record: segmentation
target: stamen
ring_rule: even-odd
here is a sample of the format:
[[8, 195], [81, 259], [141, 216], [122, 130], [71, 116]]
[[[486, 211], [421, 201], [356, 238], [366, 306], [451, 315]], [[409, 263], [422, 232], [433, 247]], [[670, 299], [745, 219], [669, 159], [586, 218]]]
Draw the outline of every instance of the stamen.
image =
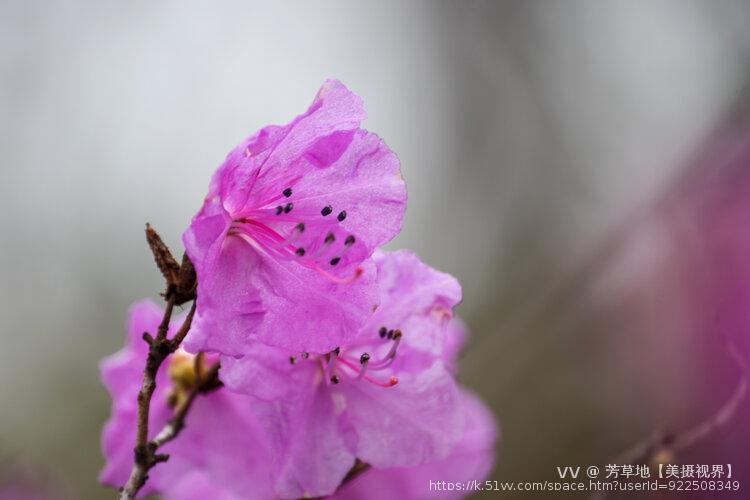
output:
[[326, 354], [327, 362], [325, 366], [324, 367], [326, 373], [333, 373], [333, 370], [335, 362], [337, 355], [331, 355], [334, 353], [330, 353]]
[[392, 329], [387, 332], [387, 338], [390, 339], [388, 340], [393, 339], [394, 335], [394, 330]]
[[365, 375], [370, 357], [368, 353], [363, 353], [360, 358], [360, 362], [361, 368], [356, 380], [361, 380]]
[[397, 385], [399, 380], [396, 376], [391, 376], [388, 381], [383, 381], [367, 375], [363, 378], [369, 382], [381, 387], [391, 387]]
[[327, 216], [331, 214], [332, 212], [332, 208], [330, 205], [326, 205], [321, 211], [321, 215], [323, 216]]
[[292, 365], [296, 364], [297, 360], [295, 356], [290, 356], [289, 360]]
[[383, 326], [379, 329], [379, 335], [381, 338], [385, 338], [386, 335], [388, 330], [387, 327]]
[[279, 257], [283, 257], [284, 255], [283, 249], [280, 248], [277, 240], [270, 235], [260, 232], [251, 233], [246, 227], [241, 225], [232, 227], [228, 234], [231, 235], [235, 235], [259, 251], [270, 254], [272, 253]]
[[289, 187], [282, 192], [282, 194], [287, 198], [289, 198], [292, 194], [292, 189]]
[[326, 236], [322, 245], [319, 246], [319, 247], [312, 256], [313, 259], [321, 258], [324, 254], [328, 252], [331, 246], [335, 240], [335, 235], [330, 231]]
[[373, 362], [369, 366], [370, 370], [381, 370], [387, 368], [392, 363], [395, 358], [402, 336], [402, 330], [396, 329], [393, 336], [394, 342], [391, 347], [389, 351], [381, 360]]
[[319, 273], [331, 281], [337, 284], [349, 284], [353, 282], [363, 274], [364, 270], [362, 267], [357, 267], [354, 273], [350, 276], [345, 278], [341, 278], [333, 275], [317, 266], [312, 267]]
[[302, 352], [301, 354], [301, 358], [306, 360], [307, 359], [309, 358], [309, 353], [307, 352]]
[[283, 207], [279, 205], [279, 206], [276, 207], [276, 215], [280, 215], [284, 210], [284, 207]]
[[344, 210], [343, 210], [338, 214], [337, 219], [340, 222], [344, 221], [347, 215], [346, 211]]
[[338, 359], [342, 366], [348, 368], [353, 371], [358, 372], [357, 380], [363, 379], [380, 387], [392, 387], [398, 383], [398, 379], [396, 376], [392, 376], [386, 381], [376, 378], [364, 373], [365, 369], [368, 365], [361, 365], [360, 370], [357, 370], [356, 365], [345, 357], [342, 357]]
[[294, 206], [293, 203], [287, 203], [289, 204], [285, 205], [283, 209], [284, 213], [290, 213]]
[[340, 378], [338, 375], [334, 375], [330, 377], [330, 380], [334, 385], [339, 383], [340, 382]]
[[[347, 284], [352, 282], [365, 272], [361, 267], [356, 268], [351, 276], [345, 277], [336, 276], [321, 268], [322, 263], [319, 259], [329, 259], [324, 255], [329, 252], [336, 237], [332, 231], [328, 233], [323, 244], [311, 252], [296, 243], [307, 230], [306, 223], [297, 222], [286, 237], [281, 235], [274, 229], [259, 220], [246, 217], [242, 217], [234, 222], [230, 228], [229, 235], [237, 235], [258, 250], [278, 258], [293, 258], [305, 257], [298, 262], [320, 273], [328, 279], [337, 284]], [[345, 247], [339, 255], [335, 255], [327, 261], [330, 266], [334, 266], [340, 263], [343, 254], [352, 247]]]
[[247, 219], [239, 219], [240, 224], [234, 224], [232, 228], [237, 231], [244, 233], [250, 238], [258, 241], [266, 250], [270, 250], [280, 256], [291, 256], [294, 249], [292, 245], [299, 237], [301, 233], [298, 231], [292, 231], [290, 235], [285, 239], [273, 229], [259, 221]]
[[346, 238], [345, 242], [345, 246], [350, 246], [354, 244], [355, 243], [355, 239], [354, 235], [350, 235]]

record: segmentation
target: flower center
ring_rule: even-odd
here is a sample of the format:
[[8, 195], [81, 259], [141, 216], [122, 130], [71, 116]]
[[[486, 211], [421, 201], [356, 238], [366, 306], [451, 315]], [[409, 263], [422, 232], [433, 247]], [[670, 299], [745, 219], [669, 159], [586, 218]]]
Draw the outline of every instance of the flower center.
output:
[[[278, 259], [293, 260], [306, 267], [313, 269], [332, 281], [338, 283], [348, 283], [359, 277], [363, 271], [358, 265], [352, 275], [341, 278], [330, 272], [337, 266], [346, 266], [346, 254], [352, 249], [357, 241], [355, 235], [347, 233], [340, 225], [347, 217], [346, 209], [339, 211], [337, 217], [329, 217], [333, 212], [332, 205], [326, 205], [314, 213], [309, 210], [295, 208], [294, 203], [286, 200], [292, 198], [294, 191], [290, 186], [281, 192], [267, 197], [254, 208], [247, 209], [233, 215], [233, 221], [229, 229], [228, 235], [238, 237], [260, 252]], [[286, 203], [278, 204], [282, 200]]]
[[[290, 363], [294, 364], [309, 360], [320, 363], [327, 385], [340, 383], [346, 379], [355, 382], [365, 381], [381, 387], [392, 387], [398, 383], [398, 377], [392, 374], [383, 376], [379, 373], [389, 369], [395, 358], [403, 335], [400, 329], [389, 329], [383, 325], [378, 332], [378, 336], [374, 340], [368, 339], [359, 342], [355, 341], [344, 349], [337, 348], [327, 354], [312, 357], [307, 353], [303, 353], [298, 357], [294, 356], [290, 357]], [[382, 355], [374, 359], [370, 352], [378, 352]], [[369, 352], [363, 350], [366, 346], [371, 348]]]

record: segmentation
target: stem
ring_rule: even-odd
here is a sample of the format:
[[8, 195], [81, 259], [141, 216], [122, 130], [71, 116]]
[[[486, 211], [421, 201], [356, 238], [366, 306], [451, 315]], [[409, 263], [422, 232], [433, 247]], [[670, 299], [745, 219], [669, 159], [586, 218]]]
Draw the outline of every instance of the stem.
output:
[[[168, 339], [167, 334], [177, 296], [174, 291], [168, 290], [166, 308], [155, 338], [151, 337], [148, 333], [144, 333], [144, 340], [150, 345], [141, 387], [138, 397], [138, 412], [136, 442], [134, 452], [134, 464], [129, 479], [120, 492], [120, 500], [133, 499], [148, 479], [148, 471], [158, 463], [166, 461], [169, 456], [156, 453], [159, 447], [176, 437], [184, 426], [184, 421], [195, 397], [200, 392], [205, 392], [219, 386], [218, 377], [219, 364], [211, 366], [205, 378], [201, 379], [196, 365], [197, 379], [185, 402], [175, 409], [175, 414], [153, 440], [148, 441], [150, 404], [156, 385], [156, 377], [159, 369], [166, 358], [178, 349], [182, 341], [189, 331], [196, 308], [195, 300], [186, 318], [172, 340]], [[202, 359], [200, 353], [196, 358], [196, 363]]]
[[[148, 421], [150, 410], [150, 404], [153, 393], [156, 387], [156, 375], [161, 364], [168, 354], [154, 348], [157, 345], [161, 345], [166, 338], [169, 325], [173, 311], [175, 302], [175, 294], [170, 294], [161, 323], [158, 328], [156, 339], [145, 339], [150, 345], [149, 353], [144, 371], [143, 382], [138, 397], [138, 413], [136, 445], [135, 451], [136, 455], [136, 462], [138, 462], [138, 458], [145, 455], [148, 437]], [[193, 319], [190, 315], [186, 321]]]
[[[173, 439], [178, 435], [185, 425], [185, 419], [197, 395], [201, 392], [206, 392], [218, 386], [212, 385], [218, 382], [218, 373], [220, 366], [217, 362], [208, 371], [205, 378], [198, 380], [195, 387], [188, 394], [188, 396], [184, 402], [176, 408], [173, 416], [170, 420], [161, 430], [150, 443], [157, 449]], [[196, 376], [199, 377], [200, 358], [203, 356], [201, 352], [196, 358]]]
[[[748, 392], [748, 377], [750, 372], [747, 362], [731, 342], [728, 346], [729, 353], [741, 369], [740, 379], [735, 389], [730, 396], [717, 411], [700, 423], [680, 433], [668, 433], [661, 431], [656, 431], [646, 438], [638, 442], [609, 463], [620, 464], [639, 464], [648, 462], [653, 459], [660, 450], [680, 451], [690, 448], [713, 434], [731, 422], [741, 404], [746, 400]], [[589, 497], [593, 500], [603, 499], [608, 495], [603, 492], [598, 492]]]
[[[368, 464], [358, 459], [356, 459], [354, 464], [350, 470], [347, 473], [340, 484], [337, 488], [334, 494], [340, 492], [343, 487], [348, 483], [352, 481], [369, 470], [372, 467]], [[308, 500], [321, 500], [329, 497], [315, 497]]]

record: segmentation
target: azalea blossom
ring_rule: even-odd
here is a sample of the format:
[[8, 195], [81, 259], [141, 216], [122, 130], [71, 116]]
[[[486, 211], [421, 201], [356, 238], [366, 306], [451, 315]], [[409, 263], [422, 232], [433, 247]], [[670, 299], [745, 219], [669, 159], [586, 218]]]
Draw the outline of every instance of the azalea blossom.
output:
[[211, 350], [238, 357], [248, 353], [255, 340], [295, 350], [325, 354], [357, 332], [378, 302], [374, 265], [368, 260], [375, 248], [391, 240], [400, 229], [406, 201], [406, 192], [397, 157], [378, 136], [359, 127], [365, 116], [361, 99], [339, 82], [331, 79], [322, 86], [309, 109], [285, 126], [266, 126], [233, 149], [214, 175], [204, 202], [182, 239], [198, 274], [198, 307], [195, 321], [196, 331], [185, 346], [191, 351]]
[[[269, 451], [264, 432], [249, 409], [250, 398], [221, 389], [198, 397], [192, 405], [186, 425], [179, 437], [160, 448], [160, 452], [169, 454], [169, 460], [153, 468], [140, 496], [159, 491], [166, 498], [183, 500], [187, 498], [223, 498], [268, 499], [274, 496], [270, 480]], [[103, 381], [112, 398], [112, 413], [103, 431], [102, 446], [106, 464], [99, 481], [113, 487], [121, 487], [127, 480], [133, 465], [137, 415], [137, 399], [148, 347], [141, 337], [144, 331], [156, 332], [164, 311], [153, 302], [146, 300], [136, 304], [130, 309], [127, 342], [124, 348], [102, 361], [101, 368]], [[149, 422], [149, 439], [153, 438], [172, 417], [172, 407], [182, 398], [195, 376], [193, 356], [183, 351], [178, 351], [167, 359], [157, 377], [157, 385], [152, 401]], [[221, 484], [221, 494], [206, 496], [190, 496], [189, 491], [199, 492], [198, 485], [207, 484]], [[181, 318], [174, 318], [170, 331], [170, 336], [179, 327]]]
[[447, 339], [449, 333], [460, 334], [460, 328], [450, 327], [454, 307], [461, 300], [461, 288], [453, 277], [430, 268], [409, 251], [378, 252], [374, 255], [380, 287], [380, 306], [352, 339], [324, 354], [302, 353], [255, 343], [244, 358], [222, 357], [222, 380], [230, 389], [247, 393], [258, 400], [251, 405], [268, 433], [274, 458], [273, 473], [276, 493], [283, 498], [315, 497], [333, 493], [357, 458], [377, 469], [407, 467], [444, 460], [465, 432], [462, 400], [453, 375], [454, 359], [460, 341]]
[[[430, 489], [430, 483], [449, 482], [466, 484], [470, 481], [478, 481], [481, 485], [494, 466], [494, 448], [498, 435], [497, 425], [491, 413], [476, 396], [465, 390], [460, 390], [459, 401], [464, 417], [463, 434], [449, 455], [444, 459], [411, 467], [399, 467], [380, 469], [371, 467], [351, 481], [341, 486], [331, 498], [335, 500], [379, 500], [385, 498], [398, 498], [404, 500], [418, 500], [426, 498], [465, 498], [469, 492]], [[166, 485], [162, 492], [166, 498], [178, 500], [242, 500], [250, 498], [276, 498], [271, 491], [271, 478], [266, 476], [266, 483], [255, 483], [248, 492], [240, 493], [227, 487], [227, 482], [194, 468], [188, 469], [173, 482]]]
[[[226, 387], [196, 398], [181, 436], [159, 449], [171, 457], [153, 469], [141, 495], [157, 492], [167, 499], [272, 499], [336, 493], [339, 498], [361, 498], [365, 491], [386, 493], [402, 489], [401, 498], [424, 498], [431, 478], [438, 480], [482, 479], [492, 467], [496, 424], [475, 396], [457, 388], [453, 379], [458, 351], [466, 338], [465, 326], [451, 312], [460, 297], [460, 288], [454, 278], [429, 268], [408, 252], [376, 253], [384, 301], [369, 323], [393, 320], [394, 329], [375, 328], [375, 342], [361, 334], [346, 348], [351, 350], [367, 348], [374, 354], [354, 372], [346, 350], [341, 348], [334, 362], [310, 355], [279, 359], [287, 352], [257, 342], [257, 356], [246, 360], [225, 359], [232, 367], [219, 373], [231, 386], [243, 380], [259, 384], [241, 387], [254, 396], [232, 392]], [[148, 347], [141, 337], [144, 331], [156, 331], [164, 311], [152, 301], [143, 301], [131, 307], [126, 347], [102, 362], [102, 378], [113, 399], [112, 415], [104, 428], [102, 444], [107, 463], [99, 479], [104, 483], [118, 488], [126, 481], [132, 467], [137, 415], [137, 396]], [[162, 429], [195, 377], [195, 356], [180, 350], [168, 358], [157, 377], [157, 387], [151, 404], [150, 439]], [[339, 489], [341, 482], [358, 457], [372, 467], [363, 475]], [[173, 320], [170, 337], [182, 322], [179, 317]], [[264, 366], [255, 364], [267, 353]]]

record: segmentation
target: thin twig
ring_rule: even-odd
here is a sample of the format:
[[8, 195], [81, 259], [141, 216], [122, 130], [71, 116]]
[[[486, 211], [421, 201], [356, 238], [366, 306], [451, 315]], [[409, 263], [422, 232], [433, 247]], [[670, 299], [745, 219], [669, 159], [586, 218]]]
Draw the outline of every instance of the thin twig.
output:
[[[370, 465], [358, 459], [356, 459], [354, 464], [350, 470], [347, 473], [337, 488], [336, 493], [341, 491], [342, 488], [347, 484], [366, 472], [371, 469]], [[321, 500], [329, 496], [325, 496], [323, 497], [314, 497], [308, 500]]]
[[[741, 375], [738, 384], [730, 396], [718, 410], [699, 424], [679, 433], [670, 433], [662, 431], [655, 431], [648, 437], [636, 443], [610, 462], [618, 465], [635, 464], [644, 464], [652, 461], [659, 451], [664, 450], [675, 452], [686, 450], [712, 435], [731, 422], [741, 404], [745, 401], [748, 393], [748, 377], [750, 373], [748, 364], [744, 357], [739, 353], [733, 344], [729, 343], [728, 348], [730, 355], [737, 363], [741, 369]], [[591, 500], [599, 500], [606, 497], [606, 492], [597, 492], [591, 495]]]
[[[185, 400], [177, 406], [172, 418], [153, 440], [148, 441], [150, 405], [153, 394], [156, 388], [156, 379], [159, 369], [166, 358], [177, 350], [190, 329], [196, 309], [195, 290], [196, 290], [195, 271], [188, 257], [183, 256], [181, 266], [177, 264], [169, 249], [155, 230], [147, 224], [146, 236], [157, 265], [164, 276], [167, 284], [164, 296], [166, 301], [165, 311], [155, 337], [145, 331], [142, 338], [148, 343], [149, 347], [141, 388], [138, 395], [138, 408], [136, 441], [134, 451], [134, 463], [128, 481], [120, 490], [120, 500], [134, 499], [147, 480], [149, 470], [158, 463], [166, 461], [169, 457], [163, 454], [156, 454], [159, 447], [177, 436], [184, 426], [184, 421], [197, 394], [215, 389], [221, 385], [218, 376], [218, 363], [210, 368], [205, 377], [201, 376], [200, 369], [203, 358], [202, 353], [197, 356], [195, 362], [196, 381], [189, 391]], [[193, 300], [192, 306], [180, 328], [171, 339], [167, 338], [169, 327], [175, 305], [181, 304], [189, 300]]]
[[[168, 460], [168, 455], [156, 453], [159, 448], [176, 437], [185, 426], [185, 420], [197, 395], [213, 390], [221, 386], [218, 376], [219, 363], [214, 364], [204, 375], [200, 371], [204, 354], [200, 353], [195, 360], [195, 370], [196, 381], [184, 400], [174, 410], [174, 414], [167, 424], [162, 428], [152, 440], [141, 440], [143, 436], [148, 436], [148, 411], [150, 398], [153, 393], [153, 388], [146, 392], [143, 399], [139, 397], [139, 408], [138, 439], [135, 450], [135, 461], [128, 481], [121, 491], [120, 500], [133, 499], [146, 482], [149, 470], [159, 463]], [[171, 340], [157, 337], [151, 345], [147, 367], [144, 373], [143, 388], [155, 386], [155, 380], [158, 369], [162, 362], [180, 346], [176, 336]], [[180, 330], [188, 332], [195, 310], [194, 303]], [[145, 415], [145, 419], [141, 419], [141, 414]], [[156, 367], [153, 371], [148, 366]], [[167, 353], [162, 357], [163, 352]]]
[[170, 350], [173, 352], [177, 350], [186, 336], [189, 332], [196, 309], [197, 301], [194, 301], [188, 314], [186, 320], [170, 341]]
[[192, 406], [193, 402], [198, 394], [202, 392], [207, 392], [218, 387], [218, 372], [220, 367], [219, 363], [214, 364], [207, 372], [205, 377], [201, 377], [199, 371], [200, 360], [201, 352], [196, 359], [196, 377], [199, 377], [194, 388], [189, 392], [187, 397], [184, 402], [177, 407], [173, 416], [170, 420], [155, 437], [150, 443], [157, 449], [176, 437], [185, 426], [185, 419]]
[[136, 447], [135, 451], [137, 463], [139, 457], [145, 457], [148, 432], [148, 421], [150, 410], [150, 402], [156, 386], [156, 375], [161, 364], [168, 354], [167, 349], [160, 349], [161, 345], [166, 347], [165, 341], [175, 302], [175, 295], [169, 295], [163, 318], [158, 328], [155, 340], [144, 332], [144, 338], [149, 344], [150, 348], [144, 372], [142, 385], [138, 397], [138, 413]]
[[353, 467], [351, 468], [342, 481], [341, 486], [340, 484], [339, 489], [348, 483], [352, 481], [369, 470], [371, 467], [370, 465], [358, 459], [357, 459]]
[[[120, 499], [133, 499], [146, 482], [148, 470], [163, 459], [155, 454], [155, 448], [150, 447], [148, 441], [150, 402], [156, 387], [156, 379], [157, 373], [162, 363], [171, 352], [171, 344], [167, 339], [167, 333], [176, 298], [174, 294], [169, 294], [163, 318], [157, 332], [156, 338], [152, 338], [148, 333], [144, 333], [144, 339], [149, 345], [149, 350], [144, 371], [142, 383], [138, 398], [138, 412], [136, 442], [134, 452], [134, 464], [129, 479], [121, 490]], [[189, 328], [189, 324], [192, 320], [193, 315], [189, 314], [181, 328]]]
[[617, 457], [613, 463], [622, 464], [646, 463], [659, 449], [666, 448], [672, 451], [682, 451], [693, 446], [729, 423], [746, 396], [748, 383], [746, 376], [742, 376], [731, 396], [727, 400], [716, 412], [699, 424], [678, 434], [674, 434], [662, 431], [656, 431], [647, 438], [637, 443]]

